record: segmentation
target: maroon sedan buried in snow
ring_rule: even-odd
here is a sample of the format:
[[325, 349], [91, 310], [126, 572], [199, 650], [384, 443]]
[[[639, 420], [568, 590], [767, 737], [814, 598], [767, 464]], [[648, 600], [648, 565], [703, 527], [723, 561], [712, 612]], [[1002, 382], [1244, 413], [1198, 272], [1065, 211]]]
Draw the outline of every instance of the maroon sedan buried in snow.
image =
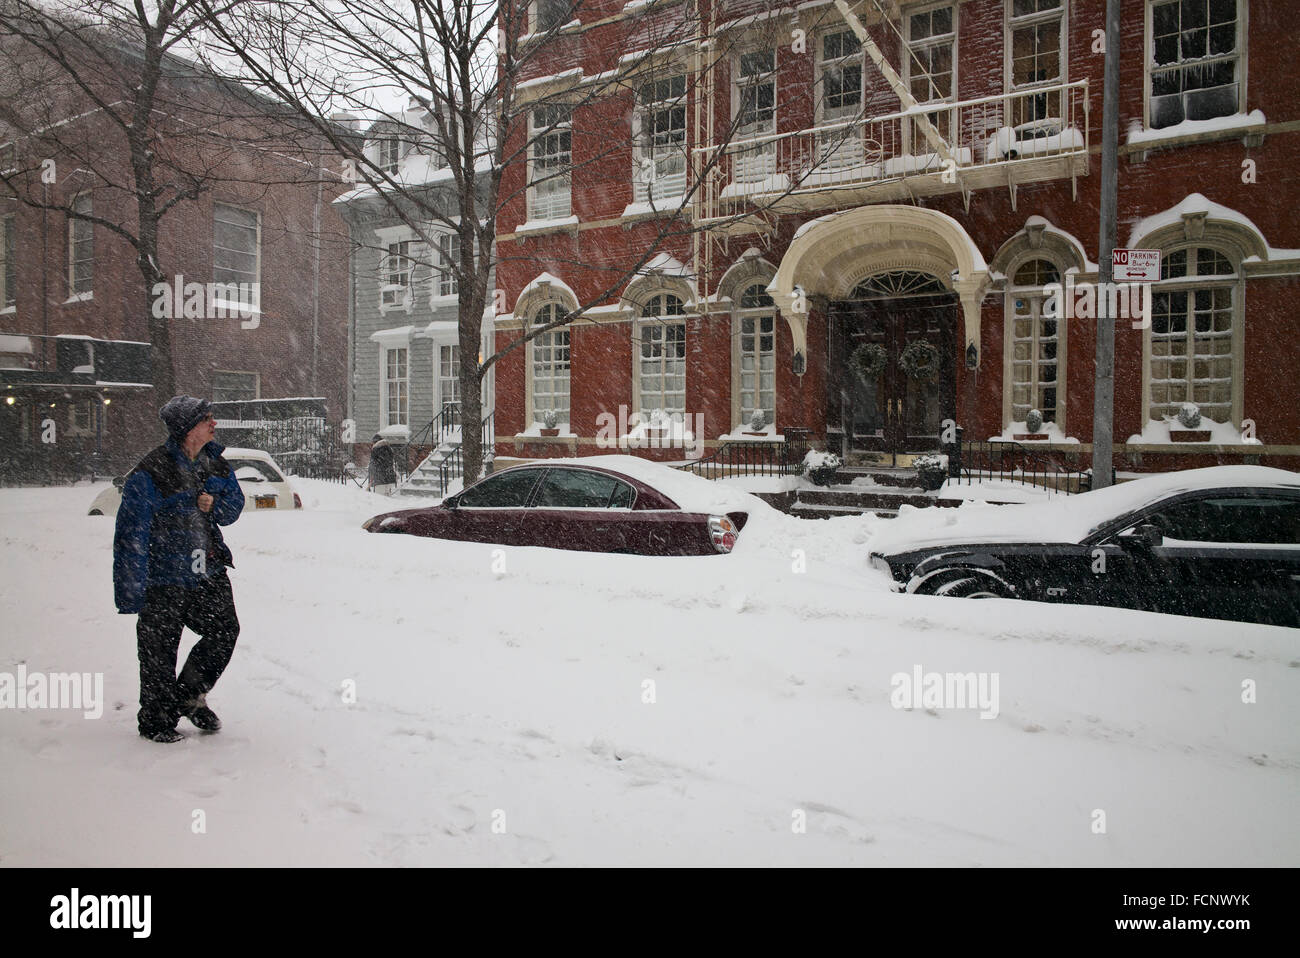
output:
[[[385, 513], [367, 520], [362, 528], [373, 533], [400, 533], [433, 538], [574, 550], [664, 556], [729, 554], [749, 515], [744, 511], [713, 512], [708, 508], [710, 483], [657, 464], [627, 456], [604, 456], [587, 459], [538, 462], [515, 466], [489, 476], [436, 506]], [[706, 511], [688, 511], [703, 501]], [[665, 487], [678, 496], [671, 499]]]

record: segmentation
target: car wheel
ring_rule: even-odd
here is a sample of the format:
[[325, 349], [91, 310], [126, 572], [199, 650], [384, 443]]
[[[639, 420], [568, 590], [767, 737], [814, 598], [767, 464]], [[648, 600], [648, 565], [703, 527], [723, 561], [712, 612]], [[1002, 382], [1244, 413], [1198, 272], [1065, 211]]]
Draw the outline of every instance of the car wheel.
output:
[[968, 569], [953, 569], [938, 573], [931, 577], [918, 592], [931, 595], [961, 598], [1012, 598], [1012, 591], [1000, 580], [988, 574]]

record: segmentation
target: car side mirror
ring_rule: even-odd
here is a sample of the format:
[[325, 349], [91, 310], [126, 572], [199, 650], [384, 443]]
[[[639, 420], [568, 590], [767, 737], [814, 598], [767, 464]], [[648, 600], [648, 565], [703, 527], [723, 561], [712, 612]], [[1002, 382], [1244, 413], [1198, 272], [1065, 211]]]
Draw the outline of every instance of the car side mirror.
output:
[[1123, 550], [1130, 552], [1138, 552], [1149, 551], [1163, 544], [1163, 534], [1156, 525], [1145, 523], [1120, 533], [1116, 539]]
[[112, 478], [112, 485], [120, 490], [124, 488], [126, 477], [122, 476]]

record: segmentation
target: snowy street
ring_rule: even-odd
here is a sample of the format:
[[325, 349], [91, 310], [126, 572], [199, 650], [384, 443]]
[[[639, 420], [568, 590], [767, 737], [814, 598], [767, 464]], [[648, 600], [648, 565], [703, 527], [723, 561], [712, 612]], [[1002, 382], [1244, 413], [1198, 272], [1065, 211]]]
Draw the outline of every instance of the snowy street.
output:
[[[247, 514], [224, 531], [236, 563], [231, 575], [242, 631], [230, 666], [209, 698], [225, 729], [203, 736], [182, 719], [187, 741], [164, 747], [137, 736], [136, 619], [112, 608], [112, 519], [84, 514], [103, 486], [0, 489], [3, 583], [0, 673], [103, 672], [104, 711], [98, 720], [72, 709], [0, 708], [0, 866], [480, 865], [1300, 866], [1295, 813], [1300, 777], [1300, 633], [1288, 629], [1097, 608], [895, 595], [866, 561], [870, 538], [892, 519], [756, 517], [729, 557], [653, 558], [526, 549], [362, 533], [363, 519], [410, 504], [323, 482], [296, 479], [304, 510]], [[995, 674], [997, 714], [983, 719], [979, 709], [894, 708], [891, 677], [916, 671]], [[1248, 679], [1257, 701], [1242, 702]]]

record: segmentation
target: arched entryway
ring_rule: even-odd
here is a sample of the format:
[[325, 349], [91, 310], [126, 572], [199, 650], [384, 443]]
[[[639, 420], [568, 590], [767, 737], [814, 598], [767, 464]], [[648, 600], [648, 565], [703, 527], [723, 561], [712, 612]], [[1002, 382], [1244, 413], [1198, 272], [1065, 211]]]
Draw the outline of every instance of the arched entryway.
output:
[[[916, 206], [872, 205], [837, 212], [805, 223], [794, 236], [768, 289], [791, 330], [794, 373], [823, 360], [807, 353], [808, 318], [814, 312], [823, 312], [829, 324], [825, 379], [826, 445], [834, 451], [895, 454], [933, 451], [940, 443], [943, 419], [954, 418], [958, 368], [978, 369], [980, 362], [980, 301], [991, 282], [984, 258], [960, 222], [941, 212]], [[849, 367], [859, 347], [872, 341], [883, 350], [883, 361], [870, 382], [854, 382], [860, 375]], [[918, 376], [917, 355], [938, 362], [934, 379]]]
[[944, 420], [956, 419], [955, 371], [957, 361], [959, 297], [937, 277], [925, 271], [902, 269], [877, 272], [857, 284], [846, 298], [831, 301], [828, 308], [828, 433], [840, 430], [845, 453], [917, 454], [939, 449]]

